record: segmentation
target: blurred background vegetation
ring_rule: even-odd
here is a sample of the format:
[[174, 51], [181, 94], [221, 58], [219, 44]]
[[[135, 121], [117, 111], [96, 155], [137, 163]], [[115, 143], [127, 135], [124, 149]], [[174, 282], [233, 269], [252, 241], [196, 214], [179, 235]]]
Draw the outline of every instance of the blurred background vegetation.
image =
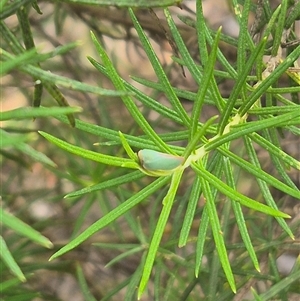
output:
[[[127, 254], [123, 260], [118, 257], [125, 253], [127, 244], [137, 244], [137, 239], [130, 229], [129, 216], [94, 235], [91, 239], [55, 261], [47, 262], [51, 255], [84, 229], [153, 179], [144, 178], [116, 189], [100, 191], [75, 198], [63, 198], [67, 193], [120, 175], [120, 169], [107, 169], [104, 165], [71, 155], [49, 143], [36, 133], [40, 129], [86, 149], [125, 156], [121, 146], [111, 145], [104, 139], [100, 140], [52, 117], [1, 121], [1, 128], [11, 135], [19, 134], [18, 142], [1, 148], [1, 187], [2, 207], [47, 237], [54, 245], [54, 249], [48, 249], [27, 239], [6, 227], [2, 227], [2, 234], [10, 251], [28, 280], [22, 284], [1, 261], [2, 300], [125, 300], [127, 281], [138, 267], [142, 253]], [[161, 102], [166, 103], [163, 94], [134, 82], [129, 76], [138, 76], [155, 81], [156, 76], [140, 45], [126, 9], [114, 6], [94, 6], [78, 4], [65, 1], [49, 2], [16, 1], [12, 2], [1, 1], [1, 21], [23, 46], [25, 40], [21, 22], [23, 13], [28, 15], [29, 24], [35, 46], [42, 53], [53, 51], [56, 47], [79, 41], [78, 47], [40, 63], [43, 70], [101, 88], [113, 89], [111, 83], [92, 66], [86, 56], [98, 57], [89, 36], [91, 30], [101, 39], [121, 76]], [[261, 274], [255, 273], [243, 277], [243, 266], [235, 266], [235, 272], [241, 275], [240, 289], [233, 300], [251, 300], [250, 286], [261, 292], [267, 292], [271, 282], [267, 276], [270, 271], [274, 279], [287, 276], [295, 263], [299, 248], [299, 201], [286, 196], [281, 192], [273, 190], [274, 195], [281, 209], [293, 217], [289, 223], [296, 237], [294, 242], [282, 234], [282, 229], [277, 226], [271, 218], [261, 215], [257, 219], [249, 212], [249, 222], [261, 266]], [[107, 128], [137, 135], [142, 134], [118, 98], [77, 91], [65, 86], [58, 88], [70, 106], [82, 107], [82, 111], [74, 114], [76, 118]], [[142, 26], [150, 37], [173, 86], [196, 93], [197, 88], [189, 73], [183, 74], [182, 69], [170, 57], [175, 53], [165, 31], [168, 27], [160, 8], [154, 9], [159, 20], [146, 8], [138, 8], [134, 9]], [[15, 68], [1, 77], [1, 112], [34, 105], [33, 100], [40, 99], [43, 107], [57, 106], [57, 100], [47, 88], [36, 98], [36, 78]], [[178, 265], [178, 261], [184, 261], [192, 251], [190, 245], [177, 251], [177, 257], [162, 264], [160, 268], [167, 271], [159, 281], [160, 286], [168, 288], [170, 300], [229, 300], [233, 297], [214, 299], [205, 299], [197, 288], [190, 292], [188, 287], [193, 285], [193, 270], [188, 272]], [[236, 38], [239, 30], [229, 1], [208, 1], [203, 1], [205, 16], [210, 27], [215, 30], [222, 24], [224, 33]], [[195, 19], [195, 1], [186, 0], [179, 6], [170, 7], [185, 43], [195, 61], [199, 61], [195, 29], [181, 22], [176, 16], [180, 15]], [[148, 200], [131, 211], [131, 217], [137, 219], [145, 234], [149, 223], [153, 222], [159, 209], [161, 198]], [[140, 109], [158, 133], [173, 130], [175, 125], [142, 105]], [[299, 136], [283, 136], [285, 151], [300, 161]], [[238, 184], [243, 193], [257, 199], [257, 185], [241, 172]], [[235, 64], [237, 50], [235, 46], [221, 43], [220, 47], [228, 60]], [[228, 97], [234, 84], [232, 80], [222, 80], [218, 84], [223, 97]], [[236, 229], [229, 234], [228, 243], [231, 248], [239, 248], [240, 238]], [[261, 151], [262, 167], [270, 173], [274, 171], [271, 160]], [[288, 300], [299, 300], [299, 283], [289, 288]], [[174, 239], [176, 225], [169, 223], [163, 242]], [[281, 246], [275, 246], [273, 251], [264, 252], [273, 236], [281, 238]], [[31, 148], [49, 157], [56, 165], [36, 159]], [[202, 114], [203, 121], [216, 114], [214, 106], [207, 106]], [[150, 293], [140, 300], [154, 300], [156, 282], [152, 281], [149, 286]], [[180, 189], [180, 198], [184, 199], [190, 184], [189, 177]], [[299, 170], [289, 174], [296, 186], [300, 185]], [[1, 48], [13, 53], [6, 40], [1, 36]], [[249, 19], [249, 28], [257, 21], [254, 9]], [[187, 111], [191, 110], [192, 104], [188, 99], [181, 99]], [[208, 241], [206, 252], [213, 256], [213, 241]], [[181, 214], [182, 207], [178, 201], [173, 214]], [[201, 218], [199, 213], [192, 236], [197, 237], [196, 231]], [[5, 11], [6, 5], [16, 4], [15, 10]], [[282, 1], [270, 1], [273, 8]], [[92, 244], [100, 242], [112, 244], [104, 246]], [[290, 5], [299, 9], [298, 1]], [[207, 269], [203, 274], [212, 277]], [[180, 280], [173, 273], [181, 274]], [[119, 259], [107, 266], [113, 259]], [[299, 22], [296, 26], [299, 34]], [[276, 300], [267, 298], [258, 300]]]

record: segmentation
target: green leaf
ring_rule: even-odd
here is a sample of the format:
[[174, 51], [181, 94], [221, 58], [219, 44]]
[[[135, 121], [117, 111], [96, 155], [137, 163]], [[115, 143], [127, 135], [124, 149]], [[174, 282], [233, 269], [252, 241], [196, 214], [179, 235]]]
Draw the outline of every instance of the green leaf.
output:
[[220, 35], [221, 30], [219, 29], [218, 33], [212, 46], [211, 52], [209, 56], [203, 71], [204, 76], [201, 81], [194, 104], [192, 112], [190, 131], [190, 139], [193, 139], [198, 129], [198, 123], [204, 102], [205, 96], [207, 94], [208, 88], [211, 82], [213, 82], [213, 72], [217, 54], [218, 46]]
[[[20, 55], [16, 57], [5, 62], [2, 62], [1, 64], [0, 74], [1, 76], [8, 73], [12, 70], [23, 64], [25, 62], [30, 62], [35, 63], [40, 60], [37, 60], [36, 57], [36, 50], [34, 49], [30, 49], [32, 50], [27, 51]], [[0, 55], [2, 51], [2, 49], [1, 48], [0, 51]]]
[[17, 276], [20, 281], [25, 282], [26, 280], [25, 276], [18, 265], [14, 259], [5, 242], [5, 241], [1, 235], [0, 237], [0, 247], [1, 253], [0, 251], [0, 256], [3, 261], [11, 271], [13, 274]]
[[[273, 208], [277, 209], [277, 205], [272, 196], [268, 187], [267, 186], [266, 182], [263, 181], [258, 178], [257, 181], [260, 188], [260, 190], [265, 199], [267, 204]], [[250, 160], [254, 166], [260, 169], [261, 169], [261, 167], [259, 161], [255, 152], [254, 146], [252, 144], [250, 138], [244, 136], [244, 140], [247, 151], [250, 158]], [[276, 217], [277, 220], [280, 225], [288, 234], [294, 240], [294, 236], [291, 230], [287, 224], [282, 218]], [[300, 190], [298, 194], [299, 196], [299, 200], [300, 198]]]
[[[241, 205], [237, 202], [231, 202], [233, 210], [239, 230], [246, 248], [256, 270], [260, 271], [259, 264], [250, 236], [247, 229], [246, 223], [243, 212], [242, 211]], [[234, 178], [233, 174], [233, 170], [228, 159], [223, 157], [225, 174], [227, 182], [230, 187], [235, 190]]]
[[[222, 111], [221, 121], [220, 119], [218, 130], [219, 134], [222, 134], [229, 121], [230, 116], [232, 115], [233, 109], [239, 97], [242, 90], [246, 88], [247, 82], [246, 84], [246, 79], [252, 69], [258, 55], [262, 52], [264, 48], [266, 43], [266, 38], [265, 40], [261, 40], [260, 42], [255, 48], [248, 59], [247, 62], [242, 69], [238, 75], [233, 89], [227, 102], [223, 112]], [[247, 111], [242, 111], [239, 116], [243, 116], [246, 112]], [[249, 100], [247, 98], [247, 101], [245, 99], [244, 103], [247, 102], [247, 104]]]
[[[156, 100], [150, 97], [132, 85], [122, 79], [121, 79], [125, 87], [128, 91], [132, 92], [139, 101], [160, 114], [161, 115], [171, 119], [180, 124], [184, 123], [178, 115], [176, 111], [167, 107]], [[191, 92], [184, 92], [172, 87], [178, 97], [187, 97], [187, 99], [191, 99], [196, 94]], [[110, 77], [106, 69], [93, 59], [89, 58], [90, 62], [101, 72], [108, 77]], [[162, 85], [156, 83], [150, 84], [155, 86], [155, 90], [160, 89], [160, 91], [164, 92], [164, 89]], [[144, 80], [140, 83], [149, 83], [149, 81]], [[138, 82], [140, 80], [135, 77], [131, 77]], [[208, 101], [207, 99], [206, 97], [206, 101]]]
[[35, 150], [30, 145], [23, 143], [19, 143], [14, 147], [23, 153], [30, 157], [37, 162], [51, 166], [55, 168], [58, 166], [49, 158], [43, 153]]
[[129, 96], [125, 86], [123, 82], [105, 51], [101, 44], [98, 41], [93, 33], [91, 33], [92, 39], [97, 50], [100, 56], [112, 82], [118, 91], [124, 92], [121, 97], [128, 110], [137, 123], [141, 128], [153, 141], [156, 145], [160, 147], [162, 151], [165, 151], [169, 153], [172, 153], [171, 149], [168, 147], [156, 133], [146, 120], [142, 113], [138, 109], [132, 98]]
[[260, 168], [257, 167], [245, 160], [224, 148], [225, 147], [220, 147], [219, 151], [231, 160], [231, 161], [239, 166], [257, 178], [262, 180], [276, 188], [296, 198], [300, 198], [300, 191], [293, 188], [285, 184], [266, 172]]
[[144, 255], [141, 259], [141, 262], [137, 268], [136, 268], [134, 273], [130, 279], [130, 282], [127, 288], [126, 294], [124, 300], [125, 301], [129, 301], [136, 300], [136, 294], [138, 285], [141, 278], [142, 271], [144, 260]]
[[275, 35], [273, 30], [272, 34], [273, 32], [273, 40], [271, 54], [273, 57], [277, 56], [280, 46], [281, 48], [282, 38], [282, 31], [283, 33], [285, 29], [285, 25], [287, 16], [288, 2], [287, 0], [282, 0], [280, 6], [280, 12], [276, 21], [275, 31]]
[[266, 128], [275, 127], [286, 126], [290, 124], [300, 124], [300, 116], [298, 110], [294, 110], [294, 111], [284, 114], [277, 116], [271, 116], [263, 120], [247, 122], [248, 123], [243, 123], [239, 125], [232, 126], [230, 132], [220, 135], [222, 136], [217, 136], [210, 140], [205, 146], [206, 151], [212, 150], [221, 145], [248, 134], [256, 132]]
[[243, 105], [239, 108], [239, 114], [242, 116], [247, 113], [247, 112], [260, 97], [265, 93], [267, 89], [273, 85], [282, 75], [299, 57], [300, 51], [300, 46], [299, 46], [293, 50], [274, 70], [272, 73], [272, 76], [269, 76], [261, 82], [255, 90], [248, 96], [247, 101], [245, 101]]
[[152, 269], [161, 239], [172, 208], [172, 207], [180, 181], [182, 176], [183, 170], [179, 170], [174, 172], [168, 192], [163, 201], [163, 207], [155, 228], [149, 248], [143, 271], [141, 280], [138, 291], [138, 300], [144, 291], [149, 280]]
[[12, 146], [16, 147], [16, 146], [20, 144], [31, 140], [32, 139], [32, 135], [30, 134], [26, 135], [14, 134], [9, 133], [1, 129], [0, 130], [0, 134], [1, 142], [0, 149], [4, 149], [5, 147]]
[[8, 213], [4, 210], [1, 207], [0, 209], [1, 223], [5, 226], [15, 231], [21, 235], [26, 237], [33, 241], [47, 248], [51, 248], [54, 246], [53, 245], [50, 240], [28, 225], [16, 217]]
[[21, 7], [26, 5], [26, 4], [31, 2], [33, 0], [19, 0], [21, 1], [14, 2], [10, 2], [8, 1], [4, 6], [2, 2], [1, 4], [5, 7], [0, 7], [0, 20], [3, 20], [8, 17], [14, 14], [15, 14], [16, 10]]
[[76, 266], [76, 272], [79, 284], [80, 287], [83, 294], [84, 298], [85, 301], [95, 301], [97, 300], [92, 294], [89, 288], [89, 286], [85, 278], [84, 273], [79, 263], [77, 261]]
[[205, 205], [202, 215], [200, 227], [199, 226], [198, 233], [196, 246], [196, 250], [195, 271], [195, 275], [198, 279], [200, 269], [202, 262], [204, 251], [204, 247], [209, 223], [209, 219], [208, 210], [206, 206]]
[[[28, 74], [35, 78], [40, 79], [43, 83], [43, 81], [66, 88], [84, 92], [86, 93], [88, 92], [93, 93], [97, 95], [114, 96], [120, 96], [129, 93], [127, 92], [109, 90], [94, 86], [83, 83], [78, 81], [54, 74], [48, 71], [43, 70], [38, 67], [33, 66], [29, 65], [28, 65], [18, 67], [23, 72]], [[7, 59], [14, 59], [15, 57], [7, 52], [2, 52], [3, 57]]]
[[53, 143], [63, 149], [69, 152], [74, 154], [94, 161], [112, 166], [116, 166], [129, 168], [138, 169], [139, 165], [135, 162], [129, 159], [116, 157], [98, 153], [78, 147], [68, 143], [51, 135], [41, 131], [39, 131], [40, 134], [49, 141]]
[[132, 9], [129, 9], [129, 13], [139, 37], [142, 44], [152, 66], [158, 78], [159, 82], [163, 85], [165, 94], [171, 103], [174, 109], [177, 113], [181, 119], [183, 123], [188, 127], [190, 122], [189, 117], [183, 107], [171, 85], [160, 63], [158, 58], [151, 45], [143, 30], [133, 12]]
[[214, 238], [220, 261], [227, 279], [230, 286], [233, 292], [236, 292], [236, 288], [234, 279], [231, 267], [226, 250], [225, 243], [220, 224], [214, 200], [210, 186], [208, 182], [204, 178], [200, 178], [201, 184], [203, 190], [203, 194], [206, 200], [206, 206], [208, 215]]
[[163, 186], [169, 181], [169, 177], [165, 177], [163, 178], [159, 178], [140, 191], [123, 203], [111, 211], [99, 220], [90, 226], [83, 232], [78, 236], [54, 254], [53, 254], [49, 260], [52, 260], [60, 256], [73, 249], [80, 244], [86, 240], [95, 233], [105, 227], [112, 222], [124, 214], [129, 210], [148, 197], [157, 190]]
[[200, 178], [197, 176], [193, 183], [192, 189], [189, 200], [182, 226], [179, 238], [178, 246], [181, 247], [185, 246], [187, 242], [189, 233], [192, 225], [192, 223], [195, 217], [194, 216], [201, 192], [202, 192], [200, 181]]
[[8, 147], [12, 147], [20, 151], [30, 157], [34, 160], [53, 167], [56, 167], [56, 164], [44, 154], [32, 148], [29, 144], [24, 142], [30, 142], [28, 141], [32, 140], [33, 135], [32, 134], [24, 135], [25, 134], [19, 135], [8, 133], [0, 129], [1, 144], [0, 149], [3, 149]]
[[127, 141], [125, 137], [122, 133], [123, 132], [119, 131], [119, 135], [121, 140], [122, 145], [126, 152], [129, 157], [130, 158], [136, 162], [140, 161], [139, 160], [137, 155], [132, 149]]
[[28, 107], [24, 108], [20, 108], [8, 111], [1, 112], [0, 115], [0, 121], [10, 120], [15, 119], [19, 120], [35, 118], [40, 117], [48, 117], [65, 114], [69, 114], [78, 112], [82, 112], [82, 108], [78, 107], [48, 107], [50, 108], [43, 107], [35, 108], [31, 107]]
[[260, 203], [241, 194], [230, 187], [224, 183], [212, 174], [200, 166], [193, 163], [192, 168], [202, 177], [209, 182], [212, 186], [216, 187], [219, 191], [227, 196], [234, 201], [236, 201], [247, 207], [263, 213], [277, 217], [290, 218], [290, 216], [280, 211]]
[[107, 6], [128, 7], [144, 8], [163, 7], [175, 5], [180, 5], [180, 3], [184, 0], [150, 0], [152, 1], [146, 0], [60, 0], [63, 2], [67, 2], [86, 5]]
[[267, 292], [260, 294], [259, 298], [260, 297], [262, 301], [272, 300], [276, 295], [277, 297], [280, 292], [284, 292], [292, 283], [297, 282], [299, 283], [300, 277], [300, 272], [299, 270], [295, 272], [286, 276], [277, 283], [273, 283], [272, 286]]
[[77, 197], [92, 192], [119, 186], [125, 183], [133, 182], [145, 176], [144, 175], [143, 173], [139, 171], [133, 171], [135, 172], [127, 173], [122, 176], [108, 180], [104, 182], [81, 189], [80, 190], [69, 193], [64, 197], [66, 198]]

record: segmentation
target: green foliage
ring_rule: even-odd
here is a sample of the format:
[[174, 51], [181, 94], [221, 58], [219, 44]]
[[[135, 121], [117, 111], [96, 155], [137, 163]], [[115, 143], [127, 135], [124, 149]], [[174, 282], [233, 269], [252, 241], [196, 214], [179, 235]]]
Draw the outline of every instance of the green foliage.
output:
[[[40, 269], [63, 271], [75, 275], [85, 300], [98, 300], [92, 294], [81, 263], [77, 259], [59, 263], [57, 259], [91, 243], [86, 240], [93, 238], [97, 241], [93, 248], [120, 250], [120, 255], [116, 255], [107, 265], [107, 269], [135, 257], [139, 258], [132, 273], [114, 286], [101, 300], [120, 300], [119, 294], [126, 286], [125, 300], [135, 300], [148, 295], [155, 300], [231, 300], [247, 286], [247, 280], [268, 281], [273, 284], [264, 292], [252, 292], [254, 300], [288, 299], [291, 293], [300, 294], [293, 286], [300, 278], [298, 261], [287, 278], [281, 277], [275, 260], [287, 244], [293, 250], [294, 234], [300, 222], [288, 223], [291, 214], [275, 193], [300, 201], [299, 185], [291, 176], [293, 172], [299, 175], [300, 161], [283, 146], [285, 136], [297, 145], [300, 133], [300, 74], [292, 68], [300, 55], [300, 45], [292, 46], [284, 56], [282, 46], [295, 38], [293, 27], [300, 4], [283, 1], [273, 12], [265, 0], [264, 24], [253, 28], [254, 33], [261, 31], [261, 39], [255, 40], [248, 28], [248, 18], [252, 8], [258, 13], [262, 8], [244, 0], [241, 7], [236, 0], [232, 2], [240, 30], [238, 38], [229, 37], [220, 30], [213, 31], [208, 28], [203, 14], [201, 1], [197, 1], [195, 20], [179, 15], [180, 20], [191, 28], [197, 38], [199, 61], [189, 50], [168, 8], [163, 9], [164, 17], [176, 49], [171, 66], [163, 65], [138, 15], [131, 7], [149, 7], [149, 1], [123, 1], [65, 1], [85, 5], [108, 4], [126, 7], [139, 41], [156, 75], [155, 81], [135, 76], [130, 80], [123, 78], [110, 55], [98, 30], [91, 31], [91, 40], [98, 56], [88, 58], [95, 73], [105, 84], [107, 79], [115, 88], [108, 89], [83, 81], [85, 71], [75, 64], [75, 71], [82, 75], [75, 79], [49, 72], [42, 64], [71, 53], [82, 43], [72, 42], [43, 54], [35, 45], [36, 35], [30, 24], [28, 1], [1, 2], [0, 24], [4, 42], [1, 46], [2, 75], [9, 75], [17, 71], [30, 77], [35, 84], [32, 100], [33, 108], [18, 108], [1, 113], [0, 120], [6, 122], [1, 130], [1, 151], [4, 163], [11, 159], [17, 165], [29, 167], [23, 156], [51, 171], [57, 179], [67, 180], [77, 187], [67, 193], [60, 191], [45, 200], [54, 206], [61, 203], [63, 208], [75, 208], [78, 203], [82, 206], [72, 226], [69, 241], [60, 245], [50, 241], [42, 232], [51, 233], [52, 219], [32, 224], [24, 212], [31, 209], [26, 206], [12, 215], [7, 212], [13, 208], [9, 188], [3, 189], [3, 208], [0, 213], [4, 231], [0, 241], [3, 261], [1, 291], [8, 301], [20, 296], [26, 301], [38, 296], [48, 301], [51, 297], [25, 286], [15, 290], [23, 282]], [[86, 108], [70, 107], [62, 91], [74, 91], [99, 97], [102, 125], [76, 118], [74, 114], [84, 114]], [[197, 87], [196, 91], [174, 86], [170, 74], [179, 67], [183, 68]], [[129, 115], [126, 120], [114, 120], [113, 114], [119, 110], [119, 103], [111, 110], [106, 108], [106, 104], [116, 97], [121, 100]], [[101, 208], [101, 217], [82, 230], [83, 225], [94, 204]], [[18, 19], [22, 44], [15, 32], [2, 20], [16, 14]], [[222, 42], [236, 47], [236, 62], [229, 62], [221, 47]], [[118, 239], [105, 242], [93, 237], [108, 228]], [[228, 97], [224, 96], [219, 84], [228, 80], [234, 83]], [[31, 253], [40, 255], [42, 259], [35, 265], [25, 265], [26, 257]], [[24, 132], [25, 120], [38, 118], [38, 127]], [[37, 143], [54, 144], [53, 153], [49, 150], [37, 151]], [[180, 1], [153, 1], [151, 5], [162, 7], [179, 3]], [[127, 240], [125, 231], [118, 221], [125, 220], [132, 240]], [[13, 182], [17, 172], [4, 180], [8, 188]], [[154, 112], [159, 116], [156, 122], [150, 120], [149, 112]], [[269, 168], [265, 168], [260, 154], [269, 159]], [[43, 194], [36, 197], [30, 192], [29, 199], [34, 204]], [[100, 149], [91, 150], [92, 142], [99, 141]], [[60, 107], [48, 106], [50, 99], [54, 99]], [[56, 250], [51, 254], [43, 248], [50, 248], [54, 243]], [[44, 105], [43, 88], [50, 97]], [[143, 219], [143, 206], [147, 206], [147, 218]], [[253, 189], [250, 193], [244, 188], [250, 183]], [[158, 101], [161, 94], [169, 103]], [[31, 3], [39, 14], [37, 3]], [[267, 264], [262, 264], [262, 257], [266, 257]], [[18, 237], [22, 238], [19, 244], [14, 244]]]
[[130, 7], [143, 8], [164, 7], [174, 5], [180, 5], [181, 0], [153, 0], [149, 1], [145, 0], [67, 0], [70, 2], [82, 4], [93, 5], [108, 5], [122, 7]]

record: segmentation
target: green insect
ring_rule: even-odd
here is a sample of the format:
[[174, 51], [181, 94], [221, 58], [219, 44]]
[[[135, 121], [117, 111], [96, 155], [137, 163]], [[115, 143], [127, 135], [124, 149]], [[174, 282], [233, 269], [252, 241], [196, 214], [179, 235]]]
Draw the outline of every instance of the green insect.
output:
[[138, 156], [140, 161], [140, 163], [144, 170], [148, 172], [148, 174], [156, 176], [167, 175], [169, 174], [183, 163], [184, 159], [183, 157], [168, 154], [159, 152], [157, 151], [147, 149], [143, 149], [138, 152]]

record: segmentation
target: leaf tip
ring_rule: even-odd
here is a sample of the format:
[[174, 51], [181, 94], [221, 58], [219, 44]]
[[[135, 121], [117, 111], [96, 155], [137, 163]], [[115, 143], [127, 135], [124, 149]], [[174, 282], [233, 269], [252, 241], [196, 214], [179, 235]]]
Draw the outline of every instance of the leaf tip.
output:
[[285, 218], [286, 218], [290, 219], [291, 217], [291, 216], [285, 213], [284, 212], [282, 217]]
[[48, 260], [49, 262], [57, 258], [58, 256], [57, 257], [57, 252], [53, 254]]
[[22, 274], [18, 276], [19, 280], [24, 283], [27, 281], [27, 280], [24, 274], [22, 272]]
[[46, 244], [45, 245], [46, 248], [51, 249], [54, 247], [53, 243], [52, 242], [48, 240]]

